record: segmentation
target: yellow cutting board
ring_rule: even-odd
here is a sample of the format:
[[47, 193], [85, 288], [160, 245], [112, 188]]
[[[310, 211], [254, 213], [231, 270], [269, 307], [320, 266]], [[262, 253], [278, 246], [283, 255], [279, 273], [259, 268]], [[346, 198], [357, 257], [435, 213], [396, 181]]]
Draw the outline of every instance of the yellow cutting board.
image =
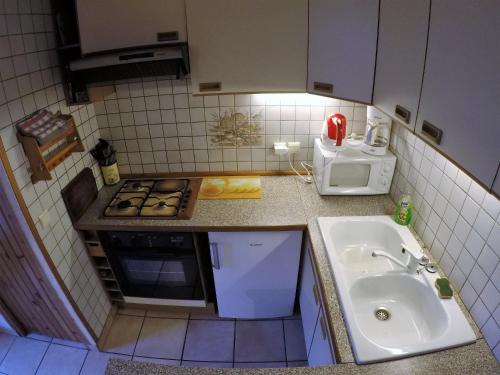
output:
[[259, 199], [262, 195], [260, 176], [211, 176], [209, 177], [204, 177], [198, 195], [198, 199], [206, 200], [229, 199]]

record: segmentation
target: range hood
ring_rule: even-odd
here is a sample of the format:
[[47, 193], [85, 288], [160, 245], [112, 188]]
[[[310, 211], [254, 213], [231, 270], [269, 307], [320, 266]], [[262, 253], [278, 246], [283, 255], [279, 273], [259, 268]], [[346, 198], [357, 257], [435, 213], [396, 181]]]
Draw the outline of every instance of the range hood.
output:
[[88, 100], [87, 93], [87, 85], [96, 83], [114, 81], [126, 79], [156, 76], [173, 76], [180, 78], [189, 73], [189, 59], [187, 43], [179, 43], [175, 45], [168, 45], [156, 47], [140, 48], [119, 52], [113, 52], [74, 59], [70, 61], [67, 67], [67, 72], [70, 77], [70, 92], [75, 102], [84, 102]]

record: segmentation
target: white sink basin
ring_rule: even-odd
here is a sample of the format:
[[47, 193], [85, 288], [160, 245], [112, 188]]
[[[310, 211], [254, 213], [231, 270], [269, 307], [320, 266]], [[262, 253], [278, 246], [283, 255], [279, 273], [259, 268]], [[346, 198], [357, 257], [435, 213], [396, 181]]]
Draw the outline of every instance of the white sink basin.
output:
[[427, 272], [410, 274], [406, 269], [389, 258], [380, 256], [372, 257], [373, 251], [383, 252], [406, 264], [408, 259], [408, 254], [402, 252], [402, 243], [417, 259], [423, 255], [421, 247], [407, 228], [394, 223], [390, 216], [366, 216], [364, 217], [319, 217], [318, 222], [333, 270], [341, 304], [357, 363], [367, 363], [409, 356], [467, 344], [475, 341], [476, 337], [455, 299], [440, 299], [434, 286], [435, 281], [440, 275]]

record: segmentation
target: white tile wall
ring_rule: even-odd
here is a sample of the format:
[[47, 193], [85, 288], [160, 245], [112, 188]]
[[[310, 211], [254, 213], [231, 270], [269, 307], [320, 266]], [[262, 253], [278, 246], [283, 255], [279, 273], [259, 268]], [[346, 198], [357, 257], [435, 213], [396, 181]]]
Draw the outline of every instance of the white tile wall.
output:
[[[366, 121], [366, 106], [345, 101], [304, 94], [272, 94], [205, 96], [191, 96], [190, 79], [174, 80], [160, 78], [140, 81], [116, 82], [116, 93], [95, 104], [97, 118], [102, 137], [113, 142], [118, 151], [119, 166], [122, 173], [188, 172], [197, 171], [237, 171], [290, 169], [288, 159], [276, 157], [272, 151], [274, 141], [301, 141], [303, 150], [293, 157], [297, 161], [312, 160], [313, 139], [319, 136], [323, 120], [328, 113], [341, 112], [348, 118], [348, 131], [364, 132]], [[213, 142], [209, 131], [215, 116], [231, 111], [252, 115], [260, 114], [259, 124], [262, 129], [262, 143], [249, 147], [222, 147]]]
[[[21, 146], [16, 139], [14, 126], [16, 121], [38, 109], [45, 108], [73, 115], [86, 150], [92, 148], [99, 137], [99, 130], [93, 105], [66, 107], [55, 48], [55, 42], [49, 0], [14, 1], [0, 1], [0, 135], [18, 183], [33, 220], [55, 265], [67, 288], [96, 334], [100, 334], [110, 309], [110, 302], [100, 283], [82, 243], [72, 226], [60, 193], [62, 188], [85, 167], [92, 167], [99, 184], [103, 184], [96, 164], [87, 152], [75, 153], [52, 172], [53, 180], [31, 184], [29, 166]], [[49, 227], [42, 228], [38, 217], [45, 209], [50, 212], [51, 222]]]
[[500, 361], [500, 201], [485, 190], [452, 163], [402, 126], [394, 125], [392, 131], [391, 148], [398, 157], [396, 171], [391, 188], [391, 196], [396, 201], [403, 192], [410, 192], [414, 200], [415, 207], [412, 225], [450, 278], [455, 287], [460, 293], [464, 302], [482, 331], [490, 347]]

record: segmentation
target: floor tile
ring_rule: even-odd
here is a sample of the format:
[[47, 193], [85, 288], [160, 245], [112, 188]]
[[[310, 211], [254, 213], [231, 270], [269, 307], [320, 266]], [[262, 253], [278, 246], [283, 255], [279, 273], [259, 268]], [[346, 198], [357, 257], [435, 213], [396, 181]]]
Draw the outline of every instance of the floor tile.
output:
[[56, 344], [61, 345], [68, 346], [76, 348], [84, 349], [88, 349], [87, 345], [83, 343], [79, 342], [61, 339], [57, 338], [53, 338], [52, 343], [52, 344]]
[[307, 356], [303, 328], [301, 320], [284, 320], [284, 327], [286, 350], [286, 356], [288, 361], [303, 361], [307, 359]]
[[185, 312], [173, 312], [157, 310], [148, 310], [146, 314], [146, 316], [150, 317], [165, 318], [188, 319], [189, 317], [189, 313]]
[[188, 321], [180, 319], [145, 318], [144, 322], [134, 355], [146, 357], [150, 357], [168, 359], [181, 359], [183, 346], [187, 328]]
[[50, 342], [52, 341], [52, 337], [44, 335], [37, 333], [30, 333], [25, 337], [41, 341]]
[[118, 309], [118, 314], [124, 315], [137, 316], [145, 316], [146, 312], [146, 310], [144, 309], [134, 308], [124, 307]]
[[233, 368], [233, 363], [231, 362], [210, 362], [190, 361], [182, 361], [182, 366], [190, 367], [203, 368]]
[[308, 362], [306, 361], [290, 361], [288, 362], [287, 363], [287, 367], [306, 367], [308, 366]]
[[4, 359], [0, 367], [0, 372], [18, 375], [30, 375], [34, 374], [40, 363], [49, 345], [47, 342], [30, 339], [29, 338], [17, 337], [11, 347]]
[[235, 356], [235, 362], [281, 362], [286, 360], [285, 355], [285, 351], [283, 331], [283, 325], [281, 320], [275, 320], [269, 321], [236, 321]]
[[104, 345], [104, 351], [120, 354], [131, 355], [133, 354], [137, 339], [139, 335], [144, 318], [140, 317], [123, 315], [116, 315], [113, 322], [112, 326]]
[[100, 352], [94, 351], [90, 351], [87, 356], [83, 365], [80, 375], [104, 375], [108, 362], [110, 358], [114, 358], [126, 360], [130, 360], [131, 358], [130, 356], [117, 354]]
[[78, 375], [86, 358], [88, 351], [82, 349], [59, 345], [51, 344], [44, 357], [36, 374], [39, 375]]
[[145, 362], [159, 364], [167, 365], [176, 366], [180, 365], [181, 360], [171, 360], [155, 358], [144, 357], [134, 356], [132, 361], [139, 362]]
[[0, 333], [0, 364], [4, 358], [7, 354], [16, 337], [17, 336], [9, 335], [11, 334]]
[[233, 358], [235, 323], [234, 321], [216, 321], [190, 320], [189, 322], [184, 349], [183, 360], [192, 361], [232, 362]]
[[250, 362], [244, 363], [246, 362], [242, 362], [240, 363], [234, 363], [234, 368], [282, 368], [287, 367], [287, 363], [285, 362], [260, 362], [262, 363], [256, 362]]
[[222, 318], [217, 315], [219, 314], [211, 313], [191, 313], [190, 315], [190, 319], [195, 320], [233, 320], [235, 319], [227, 318]]

